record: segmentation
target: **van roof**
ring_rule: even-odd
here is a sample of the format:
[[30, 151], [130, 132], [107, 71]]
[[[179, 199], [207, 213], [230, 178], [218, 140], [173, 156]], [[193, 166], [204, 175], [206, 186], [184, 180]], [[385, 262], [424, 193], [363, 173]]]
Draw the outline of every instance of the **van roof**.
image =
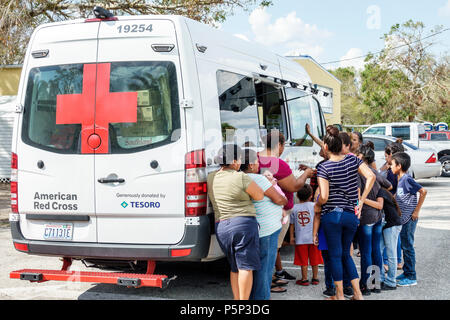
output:
[[[295, 70], [295, 71], [301, 79], [297, 79], [309, 83], [312, 81], [305, 69], [300, 65], [287, 57], [281, 56], [273, 52], [266, 46], [253, 42], [246, 41], [227, 32], [216, 29], [208, 25], [180, 15], [124, 15], [122, 16], [114, 16], [119, 20], [131, 20], [154, 19], [169, 20], [175, 22], [181, 23], [183, 22], [191, 26], [195, 25], [197, 30], [205, 31], [208, 34], [220, 33], [220, 39], [214, 36], [206, 37], [209, 41], [215, 41], [222, 46], [226, 46], [238, 48], [238, 51], [244, 52], [248, 55], [251, 55], [260, 59], [270, 57], [270, 60], [276, 61], [278, 58], [282, 64]], [[88, 19], [75, 19], [73, 20], [69, 20], [57, 22], [45, 23], [38, 26], [34, 32], [46, 27], [62, 25], [90, 23], [85, 21]], [[191, 33], [196, 31], [190, 30]]]

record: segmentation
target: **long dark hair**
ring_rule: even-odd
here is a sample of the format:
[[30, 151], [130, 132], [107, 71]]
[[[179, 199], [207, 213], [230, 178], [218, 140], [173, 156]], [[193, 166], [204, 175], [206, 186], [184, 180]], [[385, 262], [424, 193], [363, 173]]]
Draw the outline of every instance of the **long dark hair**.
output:
[[324, 142], [328, 147], [329, 151], [334, 154], [338, 154], [341, 152], [343, 143], [341, 138], [339, 136], [339, 129], [336, 127], [329, 125], [326, 129], [326, 134], [324, 138]]
[[400, 138], [393, 142], [389, 144], [389, 145], [385, 147], [385, 153], [388, 155], [393, 155], [396, 153], [400, 152], [404, 152], [405, 150], [402, 143], [404, 141]]
[[357, 154], [361, 154], [363, 156], [363, 160], [367, 162], [369, 164], [373, 163], [375, 160], [375, 154], [373, 150], [373, 143], [370, 141], [369, 140], [366, 144], [360, 145], [357, 151], [356, 152]]
[[382, 188], [385, 192], [383, 193], [392, 201], [396, 208], [396, 210], [399, 216], [401, 216], [402, 215], [401, 210], [394, 196], [393, 196], [391, 192], [389, 192], [386, 188], [382, 187]]
[[234, 160], [242, 160], [243, 153], [241, 148], [236, 144], [224, 144], [222, 148], [219, 150], [217, 155], [215, 158], [215, 163], [216, 163], [223, 167], [228, 166], [233, 163]]
[[240, 171], [242, 171], [244, 172], [248, 170], [250, 164], [254, 163], [257, 158], [257, 154], [256, 151], [250, 149], [246, 149], [242, 152], [244, 152], [244, 154], [241, 166], [240, 167]]
[[272, 129], [266, 133], [268, 134], [262, 137], [262, 139], [263, 143], [266, 148], [267, 149], [271, 150], [272, 148], [277, 146], [277, 144], [282, 145], [286, 144], [285, 143], [285, 138], [283, 133], [276, 129]]

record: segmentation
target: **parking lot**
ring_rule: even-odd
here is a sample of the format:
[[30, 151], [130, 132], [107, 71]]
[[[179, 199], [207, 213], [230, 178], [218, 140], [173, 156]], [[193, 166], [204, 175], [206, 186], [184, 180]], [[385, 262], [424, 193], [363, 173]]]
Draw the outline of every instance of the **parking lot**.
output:
[[[226, 261], [221, 260], [211, 263], [157, 263], [156, 273], [178, 276], [166, 290], [155, 288], [141, 288], [137, 289], [105, 284], [57, 282], [31, 283], [27, 281], [13, 280], [8, 277], [10, 271], [26, 268], [60, 269], [62, 264], [58, 258], [48, 257], [30, 256], [15, 250], [12, 244], [8, 221], [9, 207], [9, 196], [8, 185], [0, 184], [0, 271], [0, 300], [44, 299], [49, 300], [94, 300], [98, 299], [117, 300], [127, 299], [140, 300], [174, 299], [179, 300], [220, 300], [233, 298], [228, 280], [228, 269]], [[429, 191], [421, 212], [416, 233], [416, 249], [418, 286], [400, 288], [396, 290], [368, 296], [366, 300], [446, 300], [450, 298], [450, 279], [448, 275], [450, 260], [450, 178], [439, 178], [417, 180]], [[321, 282], [318, 286], [303, 287], [295, 285], [295, 281], [289, 283], [286, 293], [272, 294], [272, 300], [323, 300], [324, 279], [323, 268], [319, 268], [319, 278]], [[282, 247], [282, 259], [284, 267], [287, 271], [296, 276], [300, 276], [300, 268], [293, 264], [293, 246]], [[76, 261], [70, 270], [81, 270], [96, 271], [85, 267], [81, 262]], [[354, 258], [359, 272], [359, 258]]]

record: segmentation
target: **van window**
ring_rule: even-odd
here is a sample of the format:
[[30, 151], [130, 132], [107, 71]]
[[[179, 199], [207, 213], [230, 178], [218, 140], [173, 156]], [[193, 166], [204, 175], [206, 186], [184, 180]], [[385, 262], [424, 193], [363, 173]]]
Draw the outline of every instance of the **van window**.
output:
[[23, 119], [22, 140], [26, 143], [42, 149], [62, 153], [79, 153], [79, 140], [81, 129], [81, 124], [56, 124], [56, 103], [57, 95], [64, 94], [81, 94], [83, 82], [83, 64], [50, 66], [31, 69], [28, 79], [25, 102]]
[[386, 127], [382, 126], [378, 127], [373, 127], [368, 129], [368, 130], [363, 133], [365, 134], [372, 134], [385, 135], [386, 133]]
[[118, 62], [111, 63], [110, 86], [110, 92], [138, 92], [137, 123], [112, 123], [109, 127], [109, 137], [111, 144], [111, 153], [122, 153], [133, 152], [152, 148], [176, 141], [180, 136], [180, 113], [175, 65], [171, 62]]
[[401, 138], [404, 140], [409, 140], [410, 138], [410, 127], [408, 126], [392, 126], [392, 136], [397, 138]]
[[310, 136], [306, 134], [305, 126], [307, 122], [312, 126], [312, 118], [310, 102], [310, 97], [306, 92], [299, 89], [293, 88], [286, 88], [286, 94], [288, 109], [290, 121], [291, 135], [291, 141], [293, 145], [298, 146], [312, 146], [313, 142]]
[[317, 99], [313, 97], [313, 111], [315, 115], [315, 117], [318, 121], [318, 123], [316, 125], [318, 134], [320, 139], [322, 140], [325, 134], [325, 130], [326, 126], [324, 116], [323, 118], [323, 113], [321, 109], [321, 106]]
[[[110, 92], [138, 92], [137, 123], [113, 123], [109, 124], [110, 153], [122, 153], [138, 151], [168, 143], [177, 139], [179, 135], [174, 134], [180, 127], [180, 119], [175, 66], [172, 62], [117, 62], [111, 64], [110, 81]], [[81, 153], [80, 133], [82, 124], [56, 124], [56, 107], [57, 95], [70, 94], [82, 94], [84, 64], [75, 64], [35, 68], [30, 71], [27, 87], [22, 136], [24, 142], [46, 150], [62, 153]]]
[[252, 147], [261, 145], [259, 129], [259, 124], [255, 90], [253, 78], [238, 74], [219, 70], [217, 73], [217, 79], [219, 102], [222, 133], [223, 141], [229, 143], [235, 143], [242, 147]]
[[257, 100], [260, 129], [265, 129], [267, 130], [276, 129], [283, 133], [286, 139], [287, 139], [286, 119], [284, 111], [284, 105], [283, 101], [282, 90], [268, 84], [263, 83], [259, 83], [255, 85]]

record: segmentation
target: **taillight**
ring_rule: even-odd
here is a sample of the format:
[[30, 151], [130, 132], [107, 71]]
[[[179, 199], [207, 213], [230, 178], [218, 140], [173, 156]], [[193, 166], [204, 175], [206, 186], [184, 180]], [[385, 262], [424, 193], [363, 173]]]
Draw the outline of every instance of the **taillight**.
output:
[[437, 158], [435, 153], [433, 153], [428, 159], [425, 163], [435, 163], [437, 162]]
[[207, 186], [206, 165], [204, 155], [204, 150], [196, 150], [186, 154], [185, 161], [185, 216], [189, 217], [205, 215], [207, 207]]
[[18, 172], [18, 159], [17, 154], [13, 153], [11, 155], [11, 176], [10, 180], [11, 200], [11, 209], [12, 213], [18, 213], [18, 184], [17, 180]]
[[191, 250], [190, 248], [188, 249], [172, 249], [171, 252], [171, 256], [174, 257], [180, 257], [187, 256], [191, 254]]
[[24, 252], [28, 252], [28, 246], [29, 245], [25, 244], [14, 242], [14, 246], [16, 250], [22, 251]]

